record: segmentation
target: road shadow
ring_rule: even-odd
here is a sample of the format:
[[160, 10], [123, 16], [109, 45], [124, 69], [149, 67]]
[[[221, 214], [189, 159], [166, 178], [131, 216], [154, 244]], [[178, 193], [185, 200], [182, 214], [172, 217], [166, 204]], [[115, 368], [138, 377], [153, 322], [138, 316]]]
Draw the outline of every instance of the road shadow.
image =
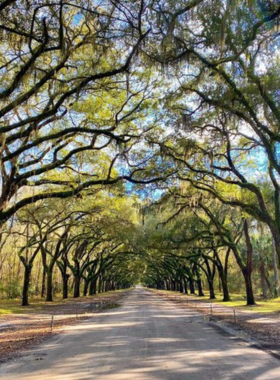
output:
[[4, 368], [0, 375], [5, 374], [5, 380], [19, 379], [30, 380], [85, 380], [93, 379], [103, 380], [142, 379], [162, 379], [166, 380], [189, 379], [193, 380], [230, 379], [258, 379], [275, 380], [280, 378], [280, 362], [262, 351], [253, 348], [238, 339], [227, 334], [218, 333], [197, 311], [183, 309], [145, 290], [137, 288], [128, 294], [120, 308], [102, 312], [92, 319], [72, 327], [71, 331], [41, 347], [17, 363], [12, 363]]

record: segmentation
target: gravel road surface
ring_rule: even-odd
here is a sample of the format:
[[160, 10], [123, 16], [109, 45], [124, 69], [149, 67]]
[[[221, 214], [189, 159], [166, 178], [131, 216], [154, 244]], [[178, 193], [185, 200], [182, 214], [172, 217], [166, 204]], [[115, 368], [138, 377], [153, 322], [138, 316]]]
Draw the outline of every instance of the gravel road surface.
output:
[[121, 307], [108, 310], [98, 314], [92, 319], [70, 327], [66, 333], [54, 337], [44, 344], [19, 359], [0, 366], [0, 378], [4, 380], [142, 380], [181, 380], [241, 379], [280, 380], [280, 361], [262, 350], [252, 347], [247, 343], [218, 329], [193, 310], [185, 309], [154, 294], [141, 288], [135, 288], [123, 299]]

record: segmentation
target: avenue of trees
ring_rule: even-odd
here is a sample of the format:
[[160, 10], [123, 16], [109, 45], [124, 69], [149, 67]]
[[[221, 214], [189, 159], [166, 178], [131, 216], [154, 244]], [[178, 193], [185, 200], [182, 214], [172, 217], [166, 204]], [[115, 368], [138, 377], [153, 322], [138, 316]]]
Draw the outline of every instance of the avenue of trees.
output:
[[256, 293], [264, 298], [279, 296], [280, 230], [280, 103], [279, 41], [280, 2], [250, 0], [153, 0], [49, 1], [5, 0], [0, 3], [0, 70], [0, 158], [1, 162], [0, 229], [0, 297], [21, 297], [23, 305], [29, 305], [29, 295], [40, 296], [51, 302], [56, 294], [62, 297], [88, 295], [140, 283], [161, 289], [203, 294], [207, 288], [212, 299], [220, 291], [226, 303], [232, 292], [244, 294], [248, 305], [256, 304]]

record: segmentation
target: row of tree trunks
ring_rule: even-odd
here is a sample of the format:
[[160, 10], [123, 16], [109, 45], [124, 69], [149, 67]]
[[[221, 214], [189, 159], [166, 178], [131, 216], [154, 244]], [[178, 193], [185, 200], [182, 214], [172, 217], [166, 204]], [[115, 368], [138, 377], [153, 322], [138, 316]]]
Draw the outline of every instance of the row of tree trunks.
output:
[[[101, 274], [88, 278], [84, 278], [83, 287], [83, 296], [92, 296], [98, 293], [117, 290], [129, 286], [128, 284], [124, 285], [118, 283], [113, 280], [106, 280]], [[43, 298], [46, 294], [46, 301], [51, 302], [53, 301], [53, 277], [54, 265], [51, 261], [50, 265], [45, 265], [41, 275], [42, 279], [41, 297]], [[26, 262], [22, 256], [21, 260], [24, 265], [24, 277], [22, 295], [22, 306], [29, 306], [29, 291], [31, 278], [31, 274], [33, 265], [33, 261]], [[69, 282], [71, 275], [67, 271], [68, 267], [66, 261], [57, 262], [61, 274], [62, 282], [62, 298], [67, 300], [69, 293]], [[80, 298], [81, 280], [81, 276], [75, 275], [71, 287], [73, 290], [73, 298]], [[75, 272], [79, 274], [79, 271]]]

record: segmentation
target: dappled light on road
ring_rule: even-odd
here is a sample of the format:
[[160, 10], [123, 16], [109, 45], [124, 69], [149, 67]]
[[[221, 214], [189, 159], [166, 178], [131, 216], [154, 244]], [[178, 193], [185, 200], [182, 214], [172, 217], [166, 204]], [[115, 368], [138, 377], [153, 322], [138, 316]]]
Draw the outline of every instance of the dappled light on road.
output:
[[238, 338], [230, 336], [226, 333], [213, 328], [200, 314], [192, 310], [184, 309], [157, 296], [148, 291], [138, 288], [128, 294], [119, 310], [104, 312], [87, 321], [72, 327], [67, 333], [56, 338], [20, 360], [4, 366], [0, 371], [1, 379], [9, 380], [21, 378], [25, 380], [87, 380], [91, 379], [106, 380], [120, 380], [137, 379], [145, 380], [168, 379], [172, 380], [181, 379], [205, 380], [214, 379], [266, 379], [280, 379], [280, 362], [263, 351], [252, 347]]

